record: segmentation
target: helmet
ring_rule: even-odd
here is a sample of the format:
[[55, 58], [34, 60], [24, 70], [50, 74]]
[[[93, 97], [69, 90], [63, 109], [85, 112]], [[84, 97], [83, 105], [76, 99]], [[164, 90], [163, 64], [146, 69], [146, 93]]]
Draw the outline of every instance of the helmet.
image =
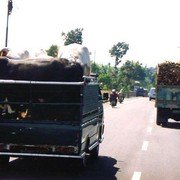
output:
[[112, 89], [113, 94], [115, 92], [117, 91], [114, 89]]

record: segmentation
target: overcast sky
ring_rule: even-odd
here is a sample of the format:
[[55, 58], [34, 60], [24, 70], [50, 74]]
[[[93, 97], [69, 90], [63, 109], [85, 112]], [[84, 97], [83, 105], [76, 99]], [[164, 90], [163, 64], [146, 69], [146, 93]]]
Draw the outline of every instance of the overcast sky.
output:
[[[13, 49], [47, 49], [53, 44], [60, 46], [62, 43], [61, 33], [76, 29], [77, 28], [83, 28], [83, 44], [88, 47], [92, 54], [92, 58], [98, 63], [106, 64], [113, 61], [108, 52], [114, 44], [121, 42], [125, 42], [129, 44], [129, 50], [123, 58], [123, 63], [127, 60], [132, 60], [141, 62], [143, 65], [154, 66], [163, 61], [167, 60], [180, 61], [180, 1], [178, 0], [45, 0], [13, 0], [13, 8], [12, 13], [9, 18], [9, 37], [8, 46]], [[0, 20], [1, 24], [0, 29], [0, 47], [4, 47], [5, 43], [6, 16], [7, 14], [7, 0], [0, 0]]]

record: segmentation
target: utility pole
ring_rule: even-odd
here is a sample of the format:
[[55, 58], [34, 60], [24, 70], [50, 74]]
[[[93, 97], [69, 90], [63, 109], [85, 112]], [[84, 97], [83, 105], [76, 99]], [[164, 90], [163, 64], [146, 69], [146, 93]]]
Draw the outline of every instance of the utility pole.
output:
[[8, 31], [9, 17], [10, 13], [11, 14], [13, 7], [13, 5], [12, 0], [8, 0], [7, 13], [7, 18], [6, 31], [6, 36], [5, 43], [5, 47], [7, 47], [8, 43]]

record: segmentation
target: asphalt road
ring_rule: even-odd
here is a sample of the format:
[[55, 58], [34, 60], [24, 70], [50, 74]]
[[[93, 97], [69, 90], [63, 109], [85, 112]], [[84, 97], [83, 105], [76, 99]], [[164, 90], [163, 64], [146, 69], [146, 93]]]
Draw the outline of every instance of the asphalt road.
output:
[[107, 103], [104, 104], [105, 116], [105, 138], [103, 142], [100, 146], [100, 155], [98, 161], [89, 161], [86, 169], [82, 170], [76, 167], [76, 162], [71, 160], [59, 160], [59, 161], [43, 159], [11, 159], [10, 166], [6, 172], [0, 172], [0, 179], [77, 179], [103, 179], [134, 180], [180, 180], [180, 152], [179, 154], [180, 146], [180, 124], [173, 121], [169, 122], [167, 127], [157, 126], [155, 122], [156, 116], [156, 110], [154, 106], [154, 101], [150, 101], [146, 98], [141, 97], [137, 98], [126, 99], [123, 103], [113, 108]]
[[105, 120], [106, 124], [106, 133], [105, 140], [102, 145], [101, 154], [108, 156], [110, 152], [110, 157], [116, 160], [116, 164], [113, 166], [118, 169], [114, 177], [121, 180], [131, 180], [129, 179], [138, 180], [140, 179], [145, 180], [180, 180], [180, 172], [178, 168], [180, 165], [180, 155], [179, 151], [180, 147], [180, 124], [174, 121], [170, 120], [167, 127], [156, 126], [156, 110], [154, 101], [149, 101], [148, 98], [134, 98], [126, 101], [122, 104], [112, 110], [112, 107], [105, 106], [106, 112]]

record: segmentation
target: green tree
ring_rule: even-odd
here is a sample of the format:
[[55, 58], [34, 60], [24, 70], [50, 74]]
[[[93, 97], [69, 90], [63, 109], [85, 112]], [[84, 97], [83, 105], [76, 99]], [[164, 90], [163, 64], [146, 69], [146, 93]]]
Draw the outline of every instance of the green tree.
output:
[[136, 81], [140, 81], [141, 82], [145, 80], [146, 74], [144, 69], [141, 64], [137, 61], [138, 62], [131, 61], [127, 60], [129, 61], [126, 61], [120, 69], [122, 80], [123, 85], [128, 89], [132, 90]]
[[156, 78], [156, 68], [150, 67], [149, 68], [145, 67], [146, 78], [145, 79], [143, 86], [147, 88], [147, 89], [151, 89], [150, 88], [155, 86]]
[[103, 73], [99, 75], [98, 79], [100, 84], [102, 84], [102, 88], [103, 90], [107, 90], [111, 89], [111, 78], [110, 74], [105, 74]]
[[117, 66], [121, 61], [121, 59], [126, 53], [129, 49], [129, 44], [127, 44], [124, 42], [119, 42], [115, 45], [113, 45], [113, 46], [109, 51], [109, 52], [111, 56], [111, 57], [115, 57], [115, 67], [117, 67]]
[[92, 63], [91, 64], [91, 72], [95, 73], [99, 75], [98, 77], [99, 83], [100, 83], [102, 84], [102, 88], [105, 90], [109, 90], [115, 88], [117, 88], [120, 83], [116, 82], [119, 81], [119, 78], [117, 78], [115, 72], [114, 67], [111, 67], [110, 64], [106, 65], [101, 65], [97, 64], [94, 62]]
[[94, 62], [91, 62], [91, 72], [94, 73], [98, 74], [99, 76], [100, 72], [100, 66]]
[[46, 51], [48, 55], [53, 57], [57, 57], [58, 53], [58, 46], [56, 45], [51, 45], [49, 49], [47, 50]]
[[99, 75], [98, 79], [101, 84], [102, 89], [105, 90], [110, 90], [115, 88], [117, 91], [121, 90], [126, 94], [133, 90], [135, 85], [141, 86], [148, 89], [153, 86], [154, 86], [155, 82], [155, 72], [156, 72], [155, 68], [151, 68], [143, 67], [141, 63], [133, 61], [127, 60], [121, 67], [117, 68], [111, 66], [110, 64], [106, 65], [102, 65], [96, 64], [94, 61], [91, 65], [91, 71], [95, 73], [100, 74]]
[[62, 32], [61, 36], [64, 38], [64, 45], [68, 45], [73, 43], [82, 44], [82, 34], [83, 28], [77, 28], [74, 30], [72, 30], [67, 33]]

